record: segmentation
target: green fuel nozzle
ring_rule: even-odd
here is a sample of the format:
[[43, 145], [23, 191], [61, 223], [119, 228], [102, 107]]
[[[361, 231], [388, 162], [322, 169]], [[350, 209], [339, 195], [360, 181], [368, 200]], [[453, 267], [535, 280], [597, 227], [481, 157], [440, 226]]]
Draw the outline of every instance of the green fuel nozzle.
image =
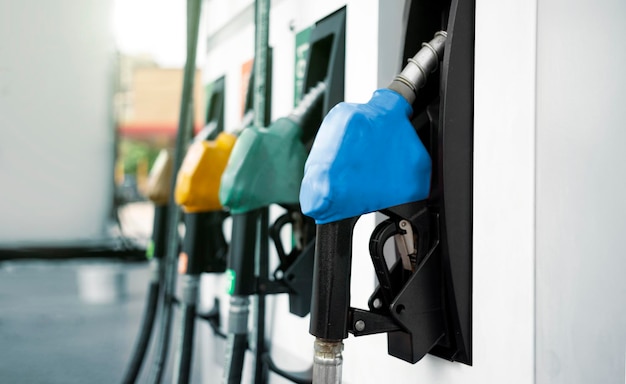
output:
[[326, 88], [325, 83], [320, 83], [311, 89], [288, 117], [278, 119], [268, 127], [249, 127], [243, 130], [234, 147], [223, 174], [219, 191], [220, 202], [234, 214], [243, 213], [274, 204], [298, 204], [300, 187], [307, 155], [306, 147], [302, 141], [303, 127], [309, 118], [314, 105], [320, 101]]
[[300, 186], [307, 152], [303, 139], [303, 127], [306, 126], [316, 105], [322, 100], [326, 87], [323, 82], [312, 88], [288, 117], [278, 119], [268, 127], [248, 127], [241, 132], [222, 176], [219, 193], [220, 202], [229, 209], [233, 220], [232, 235], [228, 261], [228, 272], [230, 279], [230, 301], [225, 376], [227, 384], [239, 382], [243, 364], [249, 312], [249, 296], [258, 292], [255, 271], [255, 254], [260, 261], [268, 240], [267, 229], [258, 224], [267, 222], [267, 207], [272, 204], [297, 205]]

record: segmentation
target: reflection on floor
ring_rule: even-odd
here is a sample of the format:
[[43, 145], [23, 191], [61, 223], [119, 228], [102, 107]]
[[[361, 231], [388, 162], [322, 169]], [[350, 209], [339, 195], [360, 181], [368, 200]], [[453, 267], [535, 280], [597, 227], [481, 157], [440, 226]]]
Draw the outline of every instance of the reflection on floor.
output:
[[[71, 261], [15, 261], [0, 263], [0, 383], [53, 384], [120, 383], [136, 337], [142, 314], [148, 278], [148, 266], [144, 263], [134, 263], [118, 264], [110, 261], [75, 260]], [[79, 296], [78, 275], [86, 271], [104, 267], [122, 272], [126, 287], [122, 287], [122, 297], [114, 302], [104, 303], [89, 302], [94, 296]], [[200, 374], [194, 371], [193, 382], [200, 382]], [[171, 382], [168, 374], [163, 382]], [[141, 383], [148, 378], [144, 374]]]

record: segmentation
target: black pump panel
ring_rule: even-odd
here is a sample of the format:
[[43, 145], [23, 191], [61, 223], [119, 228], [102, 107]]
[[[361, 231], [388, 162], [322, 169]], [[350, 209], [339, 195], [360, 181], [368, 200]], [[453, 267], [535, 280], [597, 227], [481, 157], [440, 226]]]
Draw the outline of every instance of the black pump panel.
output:
[[303, 139], [305, 143], [311, 144], [324, 116], [338, 103], [344, 100], [345, 54], [345, 30], [346, 8], [344, 7], [316, 22], [309, 39], [310, 47], [308, 54], [302, 95], [306, 93], [319, 82], [326, 82], [326, 92], [323, 102], [320, 107], [319, 113], [314, 112], [315, 116], [320, 116], [319, 120], [311, 122], [303, 131]]
[[219, 133], [224, 131], [224, 111], [225, 89], [225, 77], [223, 76], [214, 81], [209, 94], [207, 94], [207, 105], [205, 125], [213, 124], [216, 127], [211, 131], [214, 132], [213, 137], [209, 137], [208, 139], [214, 139]]
[[429, 353], [443, 358], [472, 365], [472, 191], [473, 169], [473, 126], [474, 20], [475, 0], [442, 0], [438, 1], [412, 0], [405, 39], [403, 64], [420, 49], [421, 43], [430, 39], [437, 30], [446, 30], [448, 35], [443, 60], [437, 76], [432, 77], [420, 92], [413, 106], [416, 112], [413, 118], [414, 126], [430, 154], [433, 161], [432, 190], [428, 203], [429, 209], [439, 215], [438, 228], [440, 236], [440, 244], [435, 252], [439, 254], [443, 273], [442, 280], [445, 326], [445, 335]]

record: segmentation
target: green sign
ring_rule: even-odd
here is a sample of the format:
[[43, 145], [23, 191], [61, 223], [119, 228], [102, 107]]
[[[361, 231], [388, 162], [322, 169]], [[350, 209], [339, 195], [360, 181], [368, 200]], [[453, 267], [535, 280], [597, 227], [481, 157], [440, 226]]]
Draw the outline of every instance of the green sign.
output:
[[212, 96], [214, 87], [215, 87], [215, 81], [212, 82], [207, 84], [206, 84], [204, 88], [204, 99], [205, 103], [204, 108], [203, 114], [204, 113], [205, 124], [208, 123], [209, 116], [208, 116], [210, 109]]
[[213, 108], [212, 104], [215, 96], [219, 96], [223, 97], [225, 89], [225, 77], [223, 76], [209, 83], [204, 86], [205, 94], [205, 114], [204, 118], [205, 120], [205, 124], [212, 120], [216, 118], [215, 113], [220, 114], [220, 111], [213, 111], [212, 108]]
[[148, 260], [151, 260], [154, 256], [154, 242], [151, 240], [150, 240], [147, 245], [146, 250], [146, 256]]
[[309, 38], [313, 27], [309, 27], [296, 34], [295, 41], [295, 54], [294, 87], [294, 106], [296, 106], [302, 96], [304, 84], [304, 80], [307, 63], [308, 52], [310, 48]]
[[236, 279], [236, 274], [234, 270], [228, 269], [225, 271], [226, 281], [226, 292], [230, 295], [232, 295], [234, 291]]

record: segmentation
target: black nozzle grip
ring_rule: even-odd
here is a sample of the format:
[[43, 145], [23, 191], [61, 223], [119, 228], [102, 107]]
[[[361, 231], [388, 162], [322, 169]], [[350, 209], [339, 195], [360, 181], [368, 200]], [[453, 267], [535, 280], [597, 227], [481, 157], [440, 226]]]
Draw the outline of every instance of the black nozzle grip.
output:
[[228, 246], [225, 239], [222, 228], [226, 213], [219, 211], [212, 212], [185, 213], [185, 220], [186, 230], [183, 245], [183, 251], [187, 253], [188, 257], [188, 266], [186, 272], [187, 274], [198, 275], [204, 272], [215, 272], [220, 273], [225, 271], [225, 259]]
[[257, 237], [258, 224], [262, 209], [258, 209], [244, 213], [232, 215], [232, 235], [229, 253], [227, 260], [227, 265], [228, 269], [234, 272], [234, 284], [231, 291], [231, 295], [238, 296], [242, 296], [251, 295], [256, 293], [255, 267], [255, 260]]
[[319, 338], [330, 340], [341, 340], [348, 337], [348, 313], [350, 305], [350, 286], [353, 230], [359, 216], [346, 219], [317, 226], [315, 257], [313, 281], [313, 294], [311, 305], [310, 333]]
[[167, 236], [168, 204], [163, 205], [155, 205], [154, 212], [153, 230], [152, 235], [153, 249], [152, 253], [153, 257], [160, 260], [164, 258], [167, 248], [166, 239], [167, 241]]

